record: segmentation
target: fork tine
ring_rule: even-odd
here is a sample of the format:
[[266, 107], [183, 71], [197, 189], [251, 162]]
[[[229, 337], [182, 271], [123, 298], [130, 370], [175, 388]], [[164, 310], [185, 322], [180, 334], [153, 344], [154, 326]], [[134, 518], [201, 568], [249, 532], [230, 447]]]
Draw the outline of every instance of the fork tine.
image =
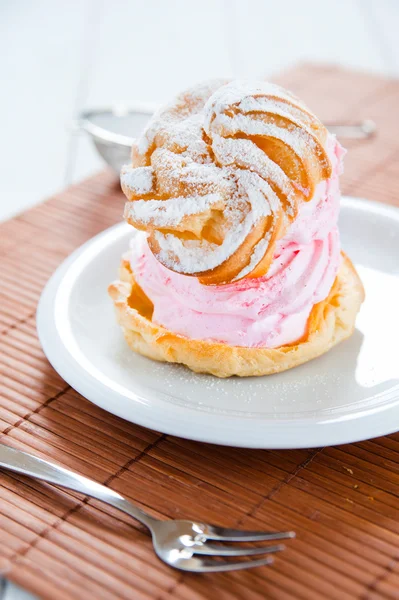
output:
[[207, 539], [222, 541], [238, 541], [245, 542], [268, 541], [272, 541], [291, 538], [295, 538], [295, 532], [290, 531], [286, 532], [269, 532], [249, 531], [224, 528], [208, 525], [203, 528], [203, 533]]
[[280, 545], [261, 547], [240, 548], [227, 546], [220, 546], [207, 543], [199, 547], [193, 546], [192, 548], [193, 552], [198, 555], [221, 556], [250, 556], [260, 554], [268, 554], [281, 551], [285, 549], [285, 545]]
[[211, 559], [198, 559], [199, 563], [195, 570], [199, 572], [213, 572], [230, 571], [246, 569], [269, 565], [273, 563], [273, 557], [267, 557], [267, 558], [248, 561], [241, 561], [237, 562], [227, 561], [215, 561]]

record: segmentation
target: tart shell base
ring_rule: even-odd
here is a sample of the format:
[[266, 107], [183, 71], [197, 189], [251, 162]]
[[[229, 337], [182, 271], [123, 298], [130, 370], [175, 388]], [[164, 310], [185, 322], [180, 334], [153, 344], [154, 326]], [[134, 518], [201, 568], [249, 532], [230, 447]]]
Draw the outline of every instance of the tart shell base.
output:
[[230, 346], [226, 344], [207, 340], [190, 339], [174, 333], [151, 321], [152, 305], [135, 281], [134, 276], [127, 261], [122, 260], [120, 271], [120, 280], [109, 285], [109, 293], [115, 305], [117, 319], [122, 328], [126, 340], [131, 349], [145, 356], [158, 361], [184, 364], [195, 372], [211, 374], [223, 378], [235, 375], [241, 377], [266, 375], [280, 372], [302, 364], [321, 355], [353, 333], [357, 314], [364, 297], [363, 285], [350, 259], [344, 253], [342, 264], [328, 297], [313, 307], [308, 322], [308, 329], [303, 339], [293, 344], [271, 349]]

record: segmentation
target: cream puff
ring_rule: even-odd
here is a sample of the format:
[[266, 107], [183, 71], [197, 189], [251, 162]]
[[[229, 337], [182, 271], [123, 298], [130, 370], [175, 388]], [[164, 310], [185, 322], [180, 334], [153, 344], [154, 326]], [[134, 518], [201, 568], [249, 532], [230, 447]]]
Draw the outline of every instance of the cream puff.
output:
[[134, 227], [130, 249], [122, 259], [120, 279], [108, 288], [126, 339], [133, 350], [157, 360], [182, 363], [194, 371], [211, 373], [219, 377], [261, 375], [283, 371], [320, 355], [353, 332], [356, 316], [364, 296], [363, 286], [349, 258], [341, 252], [337, 223], [340, 199], [339, 179], [344, 151], [338, 142], [300, 100], [278, 86], [266, 82], [218, 81], [198, 86], [183, 93], [155, 115], [132, 150], [132, 164], [122, 169], [121, 184], [126, 197], [125, 219]]

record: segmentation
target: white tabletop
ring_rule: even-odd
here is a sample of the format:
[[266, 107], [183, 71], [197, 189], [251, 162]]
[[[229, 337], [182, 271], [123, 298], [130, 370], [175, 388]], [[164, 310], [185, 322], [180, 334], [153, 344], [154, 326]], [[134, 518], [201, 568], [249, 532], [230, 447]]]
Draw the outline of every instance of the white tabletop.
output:
[[[395, 0], [283, 0], [168, 0], [84, 0], [68, 2], [14, 0], [3, 0], [0, 5], [0, 79], [3, 85], [0, 100], [1, 141], [0, 148], [0, 221], [10, 217], [101, 168], [103, 164], [88, 139], [73, 132], [71, 125], [75, 115], [84, 108], [143, 102], [159, 103], [166, 100], [178, 90], [199, 80], [217, 76], [266, 77], [299, 61], [330, 62], [391, 75], [399, 75], [399, 50], [397, 42], [399, 27], [399, 2]], [[0, 600], [26, 600], [27, 596], [13, 586], [6, 586], [2, 598], [0, 581]]]

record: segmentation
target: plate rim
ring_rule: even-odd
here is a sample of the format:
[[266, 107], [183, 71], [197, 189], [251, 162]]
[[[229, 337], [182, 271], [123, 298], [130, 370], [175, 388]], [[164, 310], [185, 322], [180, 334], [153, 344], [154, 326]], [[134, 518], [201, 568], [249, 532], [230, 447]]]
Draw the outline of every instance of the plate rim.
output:
[[[57, 330], [54, 309], [59, 288], [79, 258], [97, 254], [93, 251], [104, 238], [115, 239], [115, 232], [129, 231], [129, 225], [121, 222], [106, 229], [83, 244], [62, 262], [48, 281], [41, 295], [37, 310], [37, 330], [39, 339], [47, 359], [66, 383], [95, 405], [130, 422], [171, 435], [202, 442], [238, 447], [269, 449], [307, 448], [324, 446], [326, 437], [329, 445], [350, 443], [398, 431], [399, 413], [399, 395], [396, 404], [352, 415], [342, 415], [336, 419], [321, 420], [301, 419], [257, 419], [259, 425], [245, 434], [245, 427], [232, 432], [232, 426], [237, 425], [242, 417], [223, 414], [202, 413], [194, 408], [173, 404], [170, 418], [166, 409], [158, 419], [158, 412], [150, 405], [138, 393], [133, 391], [129, 399], [95, 379], [88, 373], [68, 350]], [[342, 196], [341, 206], [363, 210], [392, 218], [399, 223], [399, 209], [375, 201], [349, 196]], [[355, 436], [351, 423], [362, 423], [364, 433]], [[134, 413], [128, 415], [127, 402], [136, 401]], [[303, 429], [313, 426], [313, 432], [307, 431], [305, 444], [303, 438]], [[161, 399], [159, 403], [170, 406], [166, 401]], [[387, 427], [387, 422], [391, 422], [393, 427]]]

